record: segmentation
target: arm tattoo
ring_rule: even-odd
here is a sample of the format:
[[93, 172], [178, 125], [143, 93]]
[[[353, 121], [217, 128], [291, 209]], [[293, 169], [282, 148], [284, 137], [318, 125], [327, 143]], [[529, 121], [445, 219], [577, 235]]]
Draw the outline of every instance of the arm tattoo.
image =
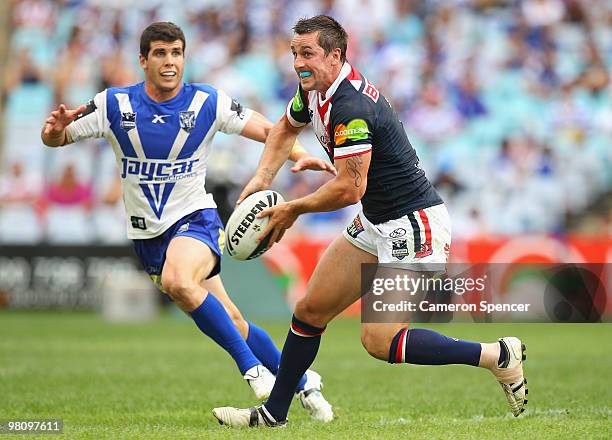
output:
[[261, 174], [265, 181], [270, 182], [274, 179], [275, 173], [269, 168], [265, 167], [261, 170]]
[[354, 179], [354, 183], [355, 187], [360, 187], [362, 180], [362, 176], [359, 170], [360, 165], [362, 165], [363, 161], [359, 155], [349, 158], [346, 163], [347, 165], [347, 170], [350, 176]]

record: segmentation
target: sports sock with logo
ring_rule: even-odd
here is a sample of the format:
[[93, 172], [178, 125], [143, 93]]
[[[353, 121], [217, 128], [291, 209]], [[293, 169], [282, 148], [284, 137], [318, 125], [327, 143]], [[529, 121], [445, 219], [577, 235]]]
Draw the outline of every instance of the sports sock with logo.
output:
[[315, 359], [320, 343], [321, 335], [325, 329], [313, 326], [299, 320], [293, 315], [291, 326], [282, 353], [275, 384], [269, 398], [264, 405], [270, 414], [278, 421], [286, 420], [291, 401], [298, 382]]
[[475, 366], [479, 365], [482, 344], [474, 342], [450, 338], [432, 330], [419, 328], [413, 329], [404, 328], [397, 333], [393, 339], [390, 348], [389, 363], [407, 363], [425, 365], [463, 364]]
[[[269, 335], [266, 331], [249, 321], [248, 320], [249, 329], [246, 341], [249, 347], [253, 353], [272, 374], [276, 375], [278, 371], [281, 355], [281, 354]], [[298, 391], [303, 389], [306, 382], [306, 377], [304, 374], [298, 384], [297, 389]]]
[[240, 334], [222, 304], [210, 293], [209, 293], [201, 305], [191, 312], [190, 315], [200, 330], [212, 339], [229, 353], [236, 363], [242, 375], [252, 367], [261, 364]]

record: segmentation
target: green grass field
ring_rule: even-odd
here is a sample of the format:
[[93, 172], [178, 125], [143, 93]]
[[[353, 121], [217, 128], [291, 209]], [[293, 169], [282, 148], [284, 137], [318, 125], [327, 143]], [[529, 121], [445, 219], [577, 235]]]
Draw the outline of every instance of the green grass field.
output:
[[[518, 419], [511, 417], [501, 389], [489, 372], [465, 366], [426, 367], [386, 364], [370, 358], [360, 345], [358, 322], [345, 320], [332, 323], [324, 337], [315, 368], [324, 376], [326, 396], [334, 406], [337, 417], [334, 422], [324, 425], [311, 421], [296, 400], [291, 408], [288, 427], [283, 430], [231, 430], [218, 424], [211, 414], [211, 407], [228, 405], [247, 406], [254, 404], [250, 389], [242, 379], [229, 356], [200, 334], [188, 320], [169, 315], [148, 324], [109, 324], [94, 314], [2, 312], [0, 316], [0, 419], [23, 418], [63, 418], [65, 438], [295, 438], [308, 439], [331, 438], [558, 438], [612, 438], [612, 326], [608, 324], [591, 325], [515, 324], [459, 324], [439, 325], [432, 327], [454, 337], [491, 341], [498, 337], [512, 334], [523, 338], [528, 345], [526, 375], [529, 381], [529, 403], [527, 411]], [[279, 344], [284, 340], [287, 324], [266, 325]]]

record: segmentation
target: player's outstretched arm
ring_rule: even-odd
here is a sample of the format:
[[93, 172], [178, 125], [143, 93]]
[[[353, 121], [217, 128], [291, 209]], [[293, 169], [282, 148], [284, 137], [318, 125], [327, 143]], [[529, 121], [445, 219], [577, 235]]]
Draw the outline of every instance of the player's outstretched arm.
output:
[[[269, 134], [274, 125], [263, 115], [255, 111], [254, 110], [252, 115], [247, 122], [240, 135], [256, 141], [264, 143], [266, 142]], [[304, 149], [296, 138], [288, 158], [296, 163], [301, 158], [307, 156], [308, 152]]]
[[[290, 153], [288, 159], [296, 163], [290, 170], [295, 173], [304, 170], [308, 170], [325, 171], [330, 173], [335, 176], [337, 173], [335, 167], [330, 163], [310, 155], [303, 147], [297, 138], [296, 138]], [[273, 124], [264, 116], [254, 110], [252, 115], [247, 122], [241, 133], [241, 135], [250, 139], [265, 143], [272, 128]]]
[[87, 107], [85, 104], [71, 110], [67, 109], [65, 105], [61, 104], [57, 110], [52, 111], [48, 118], [45, 121], [41, 134], [42, 143], [50, 147], [57, 147], [72, 143], [72, 140], [69, 133], [65, 128], [74, 121], [78, 115], [85, 111]]
[[299, 215], [310, 212], [319, 212], [334, 211], [359, 202], [364, 195], [367, 185], [367, 177], [372, 151], [366, 153], [342, 159], [337, 159], [336, 163], [339, 174], [333, 179], [323, 185], [316, 191], [304, 197], [266, 209], [260, 213], [258, 217], [270, 216], [270, 222], [259, 238], [264, 237], [271, 233], [270, 246], [281, 239], [286, 229], [292, 226]]
[[270, 129], [265, 142], [264, 150], [254, 177], [250, 181], [245, 187], [238, 199], [238, 204], [249, 195], [259, 191], [267, 189], [271, 184], [278, 171], [281, 167], [288, 159], [294, 146], [301, 128], [296, 128], [291, 125], [284, 114], [281, 119]]

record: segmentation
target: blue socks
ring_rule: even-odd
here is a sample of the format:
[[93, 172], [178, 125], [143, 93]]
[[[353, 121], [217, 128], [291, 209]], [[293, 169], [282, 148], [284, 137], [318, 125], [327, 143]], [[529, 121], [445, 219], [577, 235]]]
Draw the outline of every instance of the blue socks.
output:
[[210, 293], [209, 293], [201, 305], [191, 312], [190, 315], [200, 330], [212, 339], [229, 353], [235, 361], [242, 375], [252, 367], [261, 364], [240, 334], [222, 304]]
[[[249, 321], [249, 330], [246, 342], [253, 353], [272, 374], [276, 375], [278, 371], [280, 362], [281, 354], [270, 337], [267, 332], [257, 326]], [[298, 391], [303, 390], [306, 381], [306, 377], [304, 374], [298, 384], [297, 389]]]
[[321, 336], [325, 329], [312, 326], [299, 320], [293, 315], [291, 327], [284, 346], [274, 388], [265, 404], [265, 409], [278, 421], [286, 420], [291, 401], [298, 382], [315, 358], [319, 348]]
[[389, 363], [407, 363], [425, 365], [463, 364], [475, 366], [479, 365], [482, 344], [448, 337], [429, 329], [416, 328], [417, 329], [401, 329], [393, 339], [390, 348]]

